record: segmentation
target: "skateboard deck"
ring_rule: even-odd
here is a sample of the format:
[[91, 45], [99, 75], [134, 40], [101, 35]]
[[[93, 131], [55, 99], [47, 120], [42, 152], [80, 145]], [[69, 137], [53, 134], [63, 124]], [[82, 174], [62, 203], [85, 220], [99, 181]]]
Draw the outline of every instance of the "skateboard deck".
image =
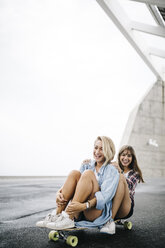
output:
[[[63, 239], [69, 245], [73, 247], [76, 247], [78, 243], [78, 238], [77, 236], [69, 235], [66, 233], [73, 231], [83, 230], [92, 229], [100, 229], [97, 227], [90, 228], [88, 227], [72, 227], [74, 228], [70, 228], [59, 230], [54, 230], [50, 231], [48, 237], [49, 235], [49, 240], [58, 241], [59, 239]], [[115, 220], [115, 222], [117, 225], [121, 225], [124, 226], [125, 229], [130, 230], [132, 229], [132, 222], [129, 221]]]

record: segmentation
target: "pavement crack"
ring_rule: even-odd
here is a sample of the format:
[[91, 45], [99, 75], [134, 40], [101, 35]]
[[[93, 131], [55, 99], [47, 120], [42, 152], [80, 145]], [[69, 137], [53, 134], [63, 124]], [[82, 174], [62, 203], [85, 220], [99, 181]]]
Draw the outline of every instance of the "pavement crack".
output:
[[51, 208], [49, 209], [43, 210], [31, 213], [19, 216], [13, 219], [9, 220], [0, 221], [0, 224], [3, 224], [11, 222], [17, 220], [25, 218], [31, 216], [42, 213], [43, 212], [45, 212], [53, 210], [55, 208]]

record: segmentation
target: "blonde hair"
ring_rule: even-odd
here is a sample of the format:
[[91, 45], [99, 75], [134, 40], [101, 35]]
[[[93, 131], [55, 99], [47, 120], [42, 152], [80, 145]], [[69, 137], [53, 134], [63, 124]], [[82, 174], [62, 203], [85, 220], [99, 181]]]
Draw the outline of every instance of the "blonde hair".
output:
[[102, 141], [103, 151], [103, 155], [104, 153], [105, 160], [104, 164], [106, 165], [112, 161], [114, 157], [115, 153], [115, 146], [113, 142], [109, 137], [105, 136], [98, 136], [95, 142], [98, 140]]

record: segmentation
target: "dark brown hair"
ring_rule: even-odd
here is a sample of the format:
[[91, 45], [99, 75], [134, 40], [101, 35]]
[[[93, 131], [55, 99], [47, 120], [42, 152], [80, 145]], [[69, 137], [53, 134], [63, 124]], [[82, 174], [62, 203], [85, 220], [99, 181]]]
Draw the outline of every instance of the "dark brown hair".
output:
[[132, 156], [132, 161], [130, 165], [129, 164], [129, 168], [133, 170], [133, 171], [138, 173], [139, 177], [139, 182], [144, 182], [141, 169], [139, 167], [137, 161], [136, 155], [134, 150], [132, 146], [126, 145], [125, 145], [121, 147], [118, 154], [118, 162], [121, 169], [124, 170], [124, 168], [120, 161], [120, 157], [122, 153], [126, 150], [130, 151], [130, 152]]

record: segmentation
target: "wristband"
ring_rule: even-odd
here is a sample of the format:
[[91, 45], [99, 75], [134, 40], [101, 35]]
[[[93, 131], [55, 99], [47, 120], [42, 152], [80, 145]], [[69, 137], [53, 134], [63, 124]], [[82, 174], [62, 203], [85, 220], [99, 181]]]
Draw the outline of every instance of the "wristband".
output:
[[90, 207], [88, 200], [86, 203], [86, 209], [89, 209]]

